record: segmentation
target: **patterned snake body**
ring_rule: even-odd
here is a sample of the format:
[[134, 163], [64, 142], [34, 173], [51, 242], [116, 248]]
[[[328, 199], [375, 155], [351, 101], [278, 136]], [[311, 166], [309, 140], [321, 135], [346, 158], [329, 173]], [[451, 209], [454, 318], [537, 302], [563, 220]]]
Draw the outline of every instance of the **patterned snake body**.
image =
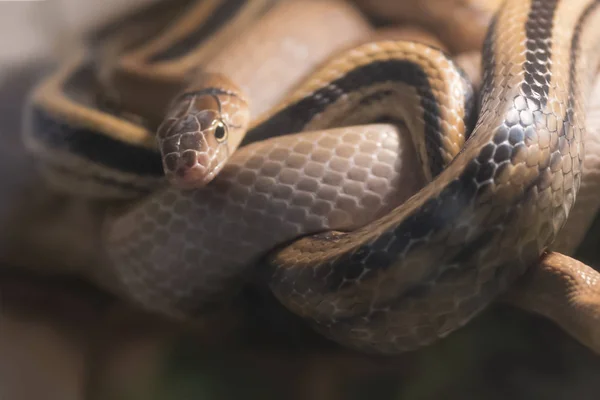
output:
[[[356, 48], [327, 63], [294, 94], [246, 135], [257, 142], [244, 147], [230, 159], [216, 179], [216, 194], [210, 186], [201, 191], [179, 193], [176, 187], [148, 200], [131, 213], [118, 219], [111, 229], [109, 249], [112, 264], [129, 266], [119, 270], [129, 284], [136, 285], [140, 277], [155, 280], [148, 271], [167, 271], [172, 275], [161, 279], [171, 281], [184, 276], [173, 271], [193, 270], [196, 263], [212, 267], [193, 271], [194, 279], [164, 286], [186, 288], [187, 293], [167, 310], [172, 313], [188, 308], [192, 311], [210, 298], [215, 287], [220, 291], [232, 277], [236, 278], [266, 249], [315, 230], [352, 229], [369, 221], [366, 216], [375, 217], [390, 209], [393, 193], [384, 196], [388, 187], [398, 187], [399, 158], [392, 152], [398, 141], [390, 127], [375, 135], [375, 129], [354, 127], [384, 118], [405, 121], [417, 137], [427, 137], [418, 152], [424, 160], [431, 160], [430, 166], [424, 169], [424, 176], [430, 175], [453, 157], [464, 142], [465, 120], [472, 105], [472, 94], [464, 78], [443, 53], [420, 44], [390, 41], [371, 43]], [[184, 208], [193, 218], [180, 220], [185, 224], [177, 229], [175, 221], [168, 221], [157, 230], [147, 226], [163, 225], [156, 218], [167, 201], [169, 210]], [[427, 125], [426, 120], [437, 121], [437, 103], [452, 106], [454, 120], [445, 125]], [[241, 224], [249, 230], [236, 232], [228, 227], [244, 205], [256, 212]], [[143, 287], [137, 287], [134, 292], [145, 295], [144, 303], [155, 303], [151, 298], [157, 296], [169, 298], [170, 289], [162, 293], [144, 293]], [[232, 256], [227, 249], [242, 240], [242, 248], [251, 247]], [[273, 131], [285, 135], [268, 144], [263, 139]], [[163, 228], [167, 234], [164, 246], [154, 246]], [[350, 127], [329, 134], [321, 130], [344, 125]], [[322, 173], [327, 165], [331, 165], [338, 173]], [[343, 143], [339, 149], [332, 136], [341, 136]], [[302, 130], [311, 131], [312, 136], [291, 134]], [[429, 75], [439, 76], [439, 80], [428, 80]], [[268, 198], [281, 200], [272, 205]], [[285, 228], [291, 221], [293, 229]], [[187, 250], [195, 255], [186, 257]]]
[[[500, 294], [540, 258], [567, 220], [580, 184], [585, 132], [584, 119], [588, 89], [596, 72], [598, 48], [594, 26], [599, 20], [598, 1], [506, 0], [489, 29], [484, 49], [484, 80], [478, 120], [467, 139], [473, 102], [462, 73], [443, 52], [414, 42], [382, 41], [356, 47], [323, 65], [287, 99], [258, 118], [240, 146], [207, 187], [187, 192], [167, 187], [107, 222], [107, 262], [115, 269], [128, 293], [146, 306], [174, 315], [189, 317], [256, 263], [276, 297], [290, 310], [311, 321], [319, 331], [345, 345], [367, 351], [395, 353], [426, 345], [464, 325]], [[388, 124], [359, 126], [371, 122], [392, 122], [405, 121], [429, 183], [398, 207], [388, 189], [400, 186], [401, 161], [391, 151], [402, 139], [393, 140], [394, 128]], [[207, 130], [198, 136], [209, 146], [218, 146], [218, 141], [206, 140]], [[197, 92], [179, 99], [192, 103]]]
[[[92, 50], [79, 52], [64, 63], [58, 71], [35, 88], [25, 118], [24, 140], [31, 152], [45, 164], [41, 171], [53, 187], [65, 192], [94, 199], [135, 199], [165, 187], [165, 172], [162, 167], [154, 133], [171, 98], [193, 78], [205, 71], [217, 72], [242, 89], [251, 100], [251, 115], [255, 116], [277, 104], [283, 95], [331, 54], [364, 38], [369, 32], [369, 26], [356, 10], [342, 1], [289, 1], [255, 0], [248, 2], [236, 0], [211, 0], [192, 3], [175, 22], [167, 23], [162, 16], [164, 5], [159, 4], [145, 12], [145, 18], [135, 14], [120, 23], [122, 28], [111, 35], [103, 30], [91, 36]], [[130, 50], [137, 41], [131, 37], [130, 31], [156, 31], [155, 24], [162, 28], [161, 34]], [[238, 11], [215, 21], [211, 12], [232, 8]], [[216, 24], [222, 28], [207, 32], [201, 27]], [[264, 41], [271, 35], [277, 39]], [[230, 39], [243, 33], [236, 41]], [[326, 42], [320, 37], [330, 37]]]
[[566, 221], [580, 184], [583, 153], [585, 103], [597, 66], [598, 42], [592, 27], [600, 16], [596, 1], [561, 2], [534, 0], [530, 2], [506, 1], [499, 11], [489, 31], [483, 54], [484, 68], [481, 108], [476, 127], [460, 153], [431, 183], [401, 206], [373, 223], [349, 233], [328, 233], [298, 240], [268, 259], [273, 272], [270, 286], [281, 301], [298, 314], [314, 319], [327, 334], [346, 344], [377, 351], [401, 351], [427, 344], [446, 335], [469, 320], [535, 262], [553, 240]]

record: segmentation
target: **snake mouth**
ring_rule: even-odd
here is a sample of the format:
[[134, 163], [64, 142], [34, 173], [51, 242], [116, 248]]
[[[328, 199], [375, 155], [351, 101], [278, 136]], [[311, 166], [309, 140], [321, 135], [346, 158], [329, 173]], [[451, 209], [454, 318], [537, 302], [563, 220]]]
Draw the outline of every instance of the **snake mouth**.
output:
[[[211, 182], [222, 169], [226, 163], [228, 157], [222, 157], [217, 153], [210, 157], [205, 153], [195, 153], [192, 158], [189, 150], [178, 157], [175, 168], [165, 168], [166, 175], [172, 185], [181, 189], [189, 190], [202, 188]], [[184, 157], [187, 153], [191, 157]]]

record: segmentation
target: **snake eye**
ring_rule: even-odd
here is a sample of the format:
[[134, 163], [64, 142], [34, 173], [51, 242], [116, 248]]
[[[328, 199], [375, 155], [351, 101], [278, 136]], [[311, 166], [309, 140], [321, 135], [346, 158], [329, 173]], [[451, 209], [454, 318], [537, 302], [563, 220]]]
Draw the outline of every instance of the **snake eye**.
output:
[[215, 139], [219, 142], [223, 142], [227, 137], [227, 130], [225, 126], [222, 122], [218, 122], [216, 126], [214, 132]]

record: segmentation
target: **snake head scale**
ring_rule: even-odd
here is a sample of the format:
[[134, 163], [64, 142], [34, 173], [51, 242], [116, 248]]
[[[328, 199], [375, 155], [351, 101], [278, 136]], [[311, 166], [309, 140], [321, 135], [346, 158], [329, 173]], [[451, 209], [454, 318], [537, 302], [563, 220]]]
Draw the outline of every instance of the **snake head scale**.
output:
[[208, 184], [219, 172], [240, 143], [248, 128], [250, 117], [248, 104], [242, 94], [241, 90], [228, 80], [218, 74], [203, 74], [182, 93], [174, 99], [163, 122], [158, 129], [157, 137], [165, 175], [172, 185], [184, 189], [200, 188]]

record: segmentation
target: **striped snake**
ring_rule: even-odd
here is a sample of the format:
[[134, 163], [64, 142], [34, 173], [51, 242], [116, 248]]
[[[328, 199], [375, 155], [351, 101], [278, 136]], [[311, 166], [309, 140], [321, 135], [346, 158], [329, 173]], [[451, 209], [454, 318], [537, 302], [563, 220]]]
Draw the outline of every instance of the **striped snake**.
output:
[[[498, 297], [550, 317], [585, 344], [599, 349], [598, 310], [584, 303], [597, 294], [596, 275], [589, 267], [556, 253], [544, 255], [567, 220], [581, 183], [586, 105], [598, 61], [595, 22], [599, 22], [598, 0], [505, 0], [490, 24], [483, 48], [483, 81], [479, 103], [467, 78], [447, 52], [417, 41], [379, 38], [371, 41], [368, 25], [348, 3], [333, 1], [179, 1], [188, 9], [171, 25], [172, 14], [151, 9], [152, 17], [129, 21], [144, 27], [114, 34], [107, 28], [92, 41], [92, 58], [81, 54], [35, 88], [26, 115], [25, 143], [39, 161], [49, 183], [61, 190], [102, 200], [125, 200], [108, 208], [103, 244], [107, 269], [113, 271], [122, 291], [146, 307], [177, 317], [192, 317], [207, 310], [250, 279], [266, 286], [286, 308], [309, 321], [317, 331], [344, 345], [369, 352], [398, 353], [431, 343], [464, 325]], [[529, 283], [523, 283], [530, 297], [505, 292], [530, 268]], [[286, 54], [286, 64], [272, 63], [270, 46]], [[411, 156], [419, 160], [423, 171], [405, 171]], [[551, 290], [562, 291], [559, 297], [538, 301]], [[414, 144], [414, 155], [401, 149]], [[429, 183], [420, 189], [421, 178]]]

